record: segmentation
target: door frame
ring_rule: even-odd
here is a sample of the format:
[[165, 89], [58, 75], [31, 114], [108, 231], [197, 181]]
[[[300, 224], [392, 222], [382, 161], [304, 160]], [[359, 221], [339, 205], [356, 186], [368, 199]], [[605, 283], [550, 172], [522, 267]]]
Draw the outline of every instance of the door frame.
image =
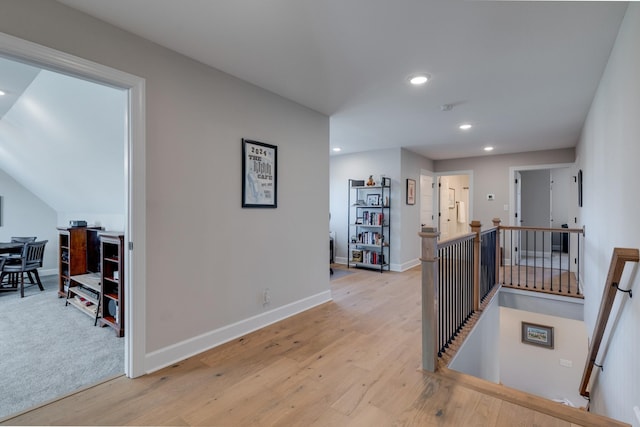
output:
[[[145, 79], [128, 73], [0, 32], [0, 55], [82, 79], [128, 91], [128, 111], [125, 120], [124, 150], [125, 196], [125, 240], [129, 250], [125, 251], [125, 261], [126, 270], [125, 291], [128, 298], [125, 299], [125, 336], [124, 367], [125, 375], [132, 378], [146, 374], [145, 360], [146, 352], [146, 311], [145, 306], [146, 284], [146, 192]], [[132, 249], [135, 241], [135, 257]]]
[[474, 217], [473, 207], [474, 207], [474, 170], [458, 170], [456, 171], [450, 171], [434, 173], [434, 180], [436, 192], [434, 193], [434, 197], [437, 201], [436, 209], [433, 211], [439, 216], [433, 221], [437, 224], [438, 232], [440, 232], [440, 187], [438, 184], [440, 180], [440, 177], [447, 176], [467, 175], [469, 180], [468, 220], [472, 221]]
[[509, 218], [508, 225], [513, 226], [521, 225], [515, 223], [516, 204], [516, 187], [515, 182], [516, 176], [516, 172], [520, 171], [533, 170], [558, 169], [567, 168], [571, 170], [576, 167], [574, 163], [558, 163], [556, 164], [528, 165], [526, 166], [513, 166], [509, 168]]

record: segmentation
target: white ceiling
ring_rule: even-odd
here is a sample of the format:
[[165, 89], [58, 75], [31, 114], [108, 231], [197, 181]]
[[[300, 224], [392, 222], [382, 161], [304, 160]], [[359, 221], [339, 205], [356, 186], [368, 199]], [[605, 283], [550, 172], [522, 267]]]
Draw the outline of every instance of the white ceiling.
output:
[[[496, 146], [494, 153], [518, 152], [575, 146], [628, 3], [624, 2], [563, 2], [424, 0], [58, 0], [65, 4], [330, 116], [331, 147], [341, 146], [344, 153], [401, 146], [434, 159], [483, 155], [482, 147], [488, 144]], [[405, 78], [415, 72], [428, 72], [433, 78], [424, 88], [409, 87]], [[474, 124], [472, 131], [462, 132], [456, 127], [464, 121]], [[452, 111], [441, 112], [441, 104], [453, 104]]]

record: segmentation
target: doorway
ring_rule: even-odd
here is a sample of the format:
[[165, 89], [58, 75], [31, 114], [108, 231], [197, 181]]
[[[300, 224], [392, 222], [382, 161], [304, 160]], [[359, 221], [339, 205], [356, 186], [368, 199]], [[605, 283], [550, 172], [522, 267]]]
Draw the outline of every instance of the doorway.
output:
[[[124, 372], [129, 378], [145, 374], [145, 313], [144, 298], [146, 291], [146, 241], [145, 228], [146, 208], [145, 171], [146, 158], [145, 151], [145, 122], [144, 118], [145, 90], [145, 82], [142, 78], [99, 64], [5, 34], [0, 34], [0, 56], [10, 59], [63, 73], [80, 79], [127, 91], [127, 101], [123, 139], [124, 163], [124, 224], [125, 242], [129, 249], [124, 252], [125, 274], [125, 292], [127, 296], [125, 304]], [[135, 258], [133, 254], [133, 242], [135, 242]]]
[[[571, 183], [572, 179], [571, 170], [572, 165], [563, 164], [559, 165], [530, 166], [518, 168], [512, 168], [512, 188], [510, 194], [512, 205], [511, 225], [528, 227], [547, 228], [568, 228], [570, 222], [571, 200], [573, 200]], [[544, 243], [544, 247], [539, 247], [534, 251], [533, 245], [517, 233], [514, 240], [514, 258], [511, 262], [515, 264], [541, 264], [543, 260], [547, 262], [553, 262], [565, 269], [569, 268], [568, 254], [566, 252], [568, 235], [560, 233], [551, 233], [552, 238]]]
[[470, 232], [469, 228], [471, 209], [470, 202], [471, 204], [471, 176], [467, 173], [461, 173], [450, 175], [440, 175], [438, 178], [438, 229], [440, 233], [439, 240], [445, 240]]

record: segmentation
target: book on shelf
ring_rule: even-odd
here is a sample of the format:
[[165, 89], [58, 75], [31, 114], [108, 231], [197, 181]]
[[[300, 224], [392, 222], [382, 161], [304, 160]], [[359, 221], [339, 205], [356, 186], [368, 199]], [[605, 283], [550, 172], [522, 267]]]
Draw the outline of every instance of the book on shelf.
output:
[[74, 298], [78, 303], [84, 306], [88, 307], [94, 305], [92, 302], [84, 298], [77, 295]]

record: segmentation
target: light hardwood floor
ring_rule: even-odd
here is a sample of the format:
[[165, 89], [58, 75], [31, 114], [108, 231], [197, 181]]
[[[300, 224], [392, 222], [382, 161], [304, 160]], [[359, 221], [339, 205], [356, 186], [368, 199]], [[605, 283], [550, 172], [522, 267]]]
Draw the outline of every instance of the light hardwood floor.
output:
[[[550, 415], [565, 409], [558, 404], [538, 399], [538, 410], [528, 409], [517, 403], [508, 389], [498, 386], [498, 391], [485, 391], [483, 383], [452, 372], [431, 375], [420, 370], [421, 344], [420, 269], [413, 269], [404, 273], [387, 272], [383, 273], [360, 270], [331, 282], [334, 301], [320, 306], [157, 372], [134, 380], [120, 377], [5, 421], [9, 425], [180, 425], [247, 426], [543, 426], [614, 425], [582, 411], [572, 410], [564, 420]], [[554, 409], [546, 412], [546, 405]]]

